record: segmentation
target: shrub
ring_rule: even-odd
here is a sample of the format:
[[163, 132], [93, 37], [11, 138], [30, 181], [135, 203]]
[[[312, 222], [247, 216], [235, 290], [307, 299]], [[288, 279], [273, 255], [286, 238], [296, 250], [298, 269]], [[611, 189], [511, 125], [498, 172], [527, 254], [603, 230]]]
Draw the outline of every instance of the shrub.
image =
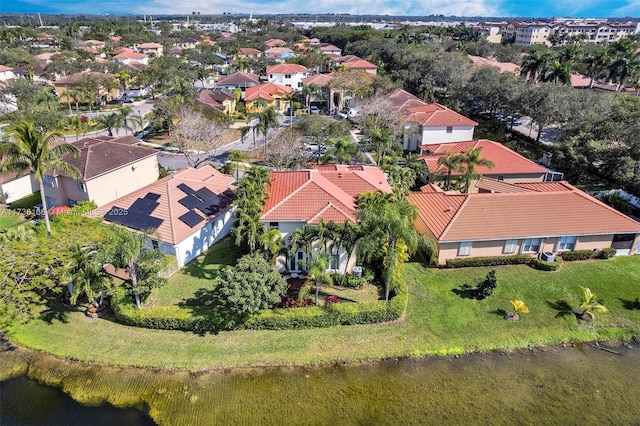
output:
[[615, 256], [617, 252], [617, 250], [613, 248], [605, 248], [603, 249], [602, 249], [596, 253], [596, 257], [599, 259], [607, 259], [611, 258]]
[[561, 266], [563, 262], [563, 258], [559, 256], [556, 256], [553, 262], [545, 261], [541, 259], [536, 258], [532, 259], [530, 264], [536, 269], [547, 271], [555, 271]]
[[516, 254], [517, 255], [499, 256], [475, 257], [450, 259], [446, 260], [446, 268], [475, 267], [507, 265], [520, 264], [528, 264], [532, 258], [530, 255]]
[[590, 259], [594, 256], [594, 252], [591, 250], [575, 250], [571, 251], [563, 251], [560, 255], [564, 261], [573, 261], [586, 260]]
[[341, 303], [337, 295], [329, 295], [324, 297], [324, 305], [326, 306]]
[[497, 279], [495, 270], [489, 271], [484, 279], [478, 278], [476, 280], [477, 287], [475, 293], [478, 299], [483, 299], [492, 295], [497, 287]]

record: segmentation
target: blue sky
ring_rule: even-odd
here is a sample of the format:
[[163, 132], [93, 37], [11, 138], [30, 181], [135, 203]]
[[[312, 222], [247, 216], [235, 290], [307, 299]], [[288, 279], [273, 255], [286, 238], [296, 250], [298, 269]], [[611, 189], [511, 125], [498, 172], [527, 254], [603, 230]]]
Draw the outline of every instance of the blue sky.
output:
[[629, 16], [640, 17], [640, 0], [354, 0], [325, 0], [314, 2], [294, 0], [248, 0], [226, 1], [198, 0], [100, 0], [0, 0], [0, 12], [32, 12], [73, 14], [77, 13], [94, 14], [164, 14], [189, 13], [196, 11], [206, 14], [218, 14], [223, 12], [260, 14], [269, 13], [340, 13], [363, 14], [416, 15], [438, 14], [464, 16], [522, 16], [545, 17], [557, 16], [586, 17], [620, 17]]

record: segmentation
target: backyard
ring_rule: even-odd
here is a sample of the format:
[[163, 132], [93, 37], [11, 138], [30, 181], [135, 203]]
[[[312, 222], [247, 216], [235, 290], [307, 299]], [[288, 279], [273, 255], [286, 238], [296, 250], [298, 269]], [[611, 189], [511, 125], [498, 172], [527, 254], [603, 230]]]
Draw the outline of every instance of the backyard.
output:
[[[141, 329], [118, 324], [111, 318], [93, 320], [84, 316], [83, 309], [66, 310], [56, 303], [41, 307], [41, 316], [28, 324], [16, 324], [7, 331], [16, 343], [63, 357], [106, 364], [190, 368], [226, 367], [277, 364], [307, 364], [340, 360], [353, 361], [402, 356], [449, 355], [488, 350], [503, 350], [561, 343], [615, 339], [630, 339], [640, 335], [640, 311], [634, 303], [640, 292], [636, 284], [640, 281], [640, 256], [604, 260], [567, 263], [557, 272], [544, 272], [522, 265], [497, 268], [498, 285], [494, 294], [482, 301], [463, 297], [457, 289], [487, 274], [490, 268], [472, 268], [455, 270], [427, 269], [416, 263], [406, 264], [405, 275], [409, 290], [409, 303], [404, 321], [388, 324], [345, 326], [296, 330], [260, 331], [236, 331], [202, 335], [186, 332]], [[219, 267], [205, 265], [207, 259], [198, 259], [199, 263], [193, 264], [174, 278], [164, 292], [155, 293], [156, 303], [177, 303], [203, 286]], [[580, 321], [563, 307], [562, 301], [577, 308], [581, 295], [580, 286], [588, 287], [599, 295], [609, 312], [598, 314], [590, 324]], [[523, 300], [531, 311], [518, 322], [505, 321], [503, 313], [514, 299]], [[236, 256], [228, 250], [221, 250], [232, 259]], [[190, 287], [182, 293], [180, 285]]]
[[40, 191], [13, 202], [10, 206], [0, 205], [0, 231], [4, 229], [10, 228], [24, 222], [25, 221], [24, 214], [26, 212], [36, 204], [40, 203]]

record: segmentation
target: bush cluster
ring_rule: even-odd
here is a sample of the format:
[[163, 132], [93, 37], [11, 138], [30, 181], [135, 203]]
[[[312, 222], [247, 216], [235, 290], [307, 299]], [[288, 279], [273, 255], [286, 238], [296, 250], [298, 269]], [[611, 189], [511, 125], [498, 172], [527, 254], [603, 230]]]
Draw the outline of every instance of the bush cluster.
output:
[[532, 259], [530, 264], [536, 269], [547, 271], [555, 271], [561, 266], [563, 262], [563, 258], [559, 256], [556, 256], [553, 262], [545, 261], [541, 259], [536, 258]]
[[347, 288], [360, 288], [369, 282], [373, 281], [373, 273], [367, 270], [364, 270], [362, 276], [359, 277], [352, 273], [343, 274], [337, 273], [332, 273], [331, 276], [335, 284]]
[[613, 248], [604, 248], [597, 252], [595, 256], [600, 259], [607, 259], [611, 258], [615, 256], [617, 252], [617, 250]]
[[528, 264], [532, 258], [530, 255], [520, 254], [515, 255], [499, 256], [473, 257], [449, 259], [446, 260], [446, 268], [476, 267], [505, 265], [522, 264]]
[[574, 250], [570, 251], [564, 251], [560, 253], [560, 255], [564, 261], [572, 261], [587, 260], [593, 258], [594, 254], [594, 250]]
[[[396, 293], [389, 301], [378, 301], [362, 303], [338, 303], [315, 307], [306, 307], [302, 309], [270, 309], [248, 316], [247, 320], [235, 326], [236, 328], [255, 329], [295, 329], [385, 322], [398, 319], [404, 314], [408, 301], [408, 289], [403, 281]], [[111, 305], [116, 317], [120, 323], [127, 325], [155, 329], [194, 331], [199, 333], [220, 331], [229, 327], [228, 323], [224, 323], [214, 314], [214, 308], [211, 308], [208, 315], [194, 313], [192, 308], [173, 306], [135, 308], [132, 298], [120, 291], [112, 296]]]

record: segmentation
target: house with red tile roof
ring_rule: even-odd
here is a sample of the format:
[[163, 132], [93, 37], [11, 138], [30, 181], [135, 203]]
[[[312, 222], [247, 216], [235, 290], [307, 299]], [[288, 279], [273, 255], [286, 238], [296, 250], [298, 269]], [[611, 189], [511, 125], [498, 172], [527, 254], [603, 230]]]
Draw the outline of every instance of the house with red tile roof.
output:
[[249, 59], [256, 59], [262, 56], [262, 52], [260, 50], [252, 48], [242, 48], [238, 49], [238, 57], [243, 57]]
[[222, 89], [207, 89], [199, 92], [195, 103], [206, 108], [210, 108], [215, 109], [228, 115], [233, 115], [236, 104], [236, 97], [232, 92]]
[[143, 54], [148, 56], [149, 58], [153, 58], [163, 56], [164, 48], [163, 44], [152, 42], [142, 43], [135, 46], [135, 50]]
[[419, 192], [408, 195], [407, 199], [418, 208], [418, 218], [413, 225], [420, 233], [437, 241], [439, 249], [438, 264], [445, 264], [447, 259], [468, 257], [528, 254], [534, 257], [544, 252], [560, 253], [570, 250], [597, 250], [611, 247], [617, 249], [618, 254], [635, 254], [640, 240], [640, 223], [605, 204], [565, 182], [512, 184], [498, 181], [490, 182], [484, 177], [481, 186], [491, 187], [491, 191], [463, 194], [453, 191], [443, 191], [435, 185], [430, 185]]
[[261, 84], [260, 77], [256, 74], [251, 73], [235, 72], [235, 73], [225, 76], [220, 77], [216, 83], [216, 87], [222, 89], [228, 90], [232, 90], [238, 88], [244, 93], [247, 88], [255, 86]]
[[435, 103], [428, 104], [403, 89], [398, 89], [386, 97], [404, 118], [405, 122], [403, 136], [403, 150], [418, 151], [422, 145], [446, 143], [450, 142], [467, 141], [473, 139], [474, 130], [478, 123], [442, 105]]
[[[432, 183], [443, 181], [449, 173], [448, 168], [437, 162], [441, 157], [445, 157], [450, 154], [463, 154], [474, 148], [480, 149], [480, 158], [489, 160], [494, 164], [491, 168], [481, 165], [476, 168], [476, 174], [505, 182], [542, 182], [548, 180], [560, 180], [561, 176], [513, 151], [501, 143], [485, 139], [429, 145], [422, 145], [419, 158], [424, 161], [429, 171]], [[461, 171], [451, 170], [451, 176], [454, 181], [464, 173]], [[469, 188], [469, 192], [476, 192], [475, 180]]]
[[113, 58], [116, 60], [126, 65], [130, 64], [132, 62], [136, 62], [141, 63], [145, 65], [149, 65], [148, 64], [149, 57], [145, 54], [137, 52], [132, 49], [126, 48], [120, 48], [117, 55]]
[[207, 165], [198, 169], [189, 168], [181, 170], [162, 179], [153, 182], [113, 201], [89, 214], [94, 217], [103, 217], [106, 222], [122, 225], [135, 232], [142, 232], [151, 228], [156, 230], [149, 238], [149, 244], [165, 253], [176, 256], [178, 267], [182, 267], [228, 234], [233, 222], [231, 201], [233, 177], [219, 172]]
[[286, 41], [279, 39], [270, 39], [264, 42], [264, 44], [269, 48], [278, 47], [283, 47], [287, 45]]
[[321, 43], [319, 47], [319, 49], [322, 53], [326, 54], [330, 54], [341, 55], [343, 50], [339, 48], [334, 45], [327, 43]]
[[[349, 69], [356, 70], [361, 70], [373, 75], [377, 75], [377, 65], [376, 65], [357, 56], [353, 55], [347, 55], [345, 56], [336, 56], [332, 57], [334, 64], [338, 66], [343, 66]], [[336, 55], [334, 54], [328, 54], [331, 55]]]
[[303, 84], [302, 80], [309, 75], [308, 69], [304, 66], [297, 64], [288, 64], [279, 64], [267, 67], [266, 70], [268, 81], [276, 83], [293, 88], [295, 90], [301, 90]]
[[157, 151], [149, 148], [138, 146], [139, 140], [131, 135], [119, 137], [99, 136], [82, 139], [72, 144], [79, 149], [79, 155], [75, 157], [68, 155], [62, 159], [79, 169], [81, 174], [79, 179], [75, 179], [69, 176], [52, 171], [44, 176], [45, 194], [48, 207], [63, 206], [61, 205], [73, 206], [79, 201], [94, 201], [98, 206], [102, 206], [124, 195], [128, 194], [157, 180], [158, 172]]
[[83, 71], [59, 78], [52, 83], [58, 97], [59, 102], [64, 103], [68, 101], [63, 93], [85, 78], [91, 78], [105, 83], [110, 80], [114, 84], [102, 84], [99, 88], [99, 93], [94, 94], [102, 98], [109, 100], [116, 98], [120, 95], [120, 86], [115, 75], [111, 74], [91, 71]]
[[2, 65], [0, 65], [0, 81], [3, 82], [14, 79], [18, 77], [15, 72], [13, 68]]
[[264, 50], [264, 55], [267, 59], [279, 62], [283, 62], [287, 58], [292, 58], [296, 55], [294, 53], [291, 49], [284, 47], [272, 47]]
[[247, 88], [244, 95], [244, 99], [246, 104], [247, 112], [259, 112], [268, 107], [272, 107], [277, 111], [282, 112], [288, 106], [288, 102], [284, 99], [294, 90], [290, 87], [270, 82]]
[[[379, 168], [370, 166], [330, 165], [311, 170], [285, 171], [275, 171], [271, 173], [271, 180], [267, 190], [269, 194], [262, 212], [261, 220], [270, 228], [275, 228], [280, 231], [286, 243], [290, 234], [303, 225], [316, 225], [322, 221], [326, 223], [333, 221], [339, 223], [356, 221], [356, 210], [355, 199], [360, 194], [379, 190], [390, 193], [391, 189], [384, 174]], [[303, 269], [305, 255], [301, 250], [288, 259], [283, 256], [278, 258], [277, 265], [279, 269], [297, 272]], [[343, 271], [346, 265], [349, 271], [355, 263], [355, 255], [348, 259], [347, 253], [341, 248], [333, 256], [331, 269]]]

